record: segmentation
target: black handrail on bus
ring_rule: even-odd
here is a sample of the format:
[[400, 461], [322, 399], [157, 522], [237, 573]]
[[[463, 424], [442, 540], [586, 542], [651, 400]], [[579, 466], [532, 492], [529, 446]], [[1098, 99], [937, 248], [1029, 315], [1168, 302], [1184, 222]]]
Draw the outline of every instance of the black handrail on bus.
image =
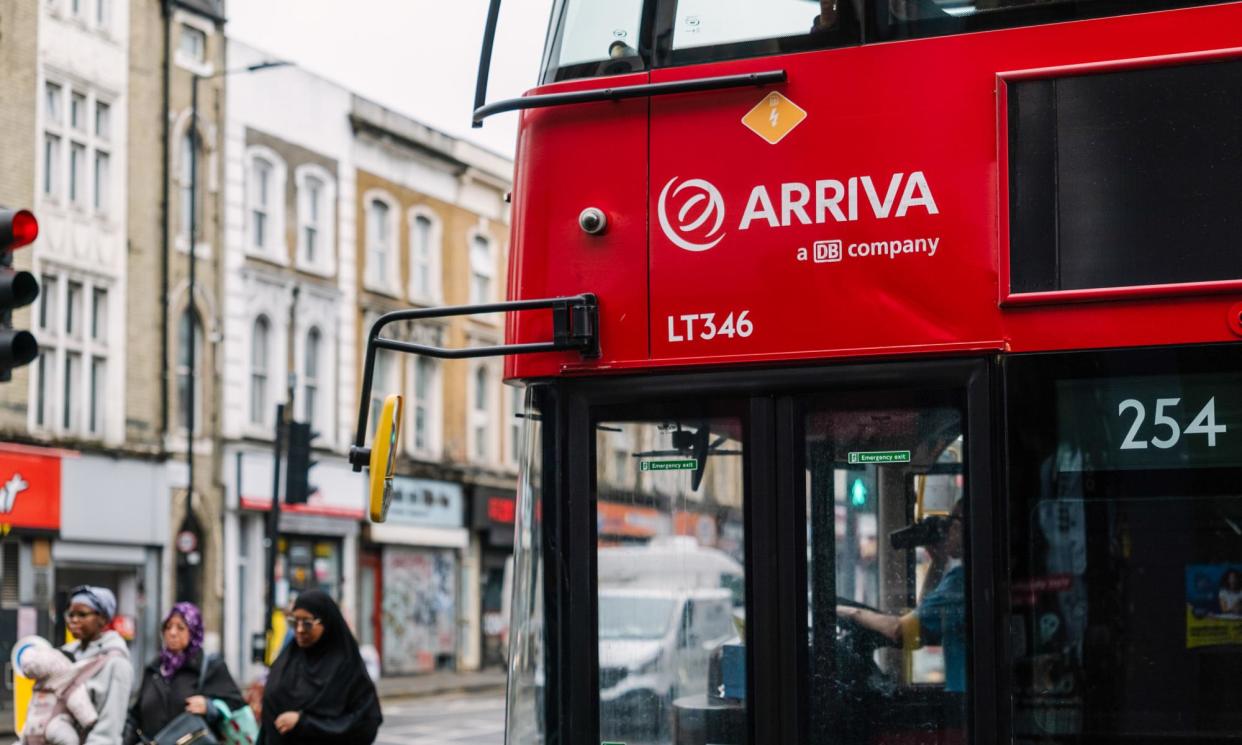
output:
[[[484, 118], [506, 111], [530, 109], [561, 105], [624, 99], [753, 86], [759, 87], [787, 82], [787, 72], [783, 69], [762, 72], [691, 79], [659, 83], [641, 84], [562, 93], [540, 94], [504, 100], [475, 108], [472, 126], [480, 127]], [[486, 87], [486, 76], [480, 75], [480, 91]], [[490, 48], [485, 48], [485, 55], [490, 61]], [[476, 94], [476, 105], [482, 100]]]
[[[480, 64], [476, 84], [476, 91], [474, 109], [476, 111], [483, 107], [485, 102], [496, 29], [500, 8], [501, 0], [491, 0], [485, 26], [483, 43], [481, 49]], [[481, 121], [476, 117], [472, 125], [475, 128], [481, 127]]]
[[[585, 293], [576, 296], [503, 302], [499, 303], [401, 310], [384, 314], [372, 324], [368, 336], [359, 414], [355, 441], [348, 454], [354, 472], [360, 472], [370, 461], [370, 448], [364, 447], [367, 421], [370, 405], [375, 361], [378, 350], [383, 349], [442, 359], [457, 359], [576, 350], [585, 358], [599, 357], [598, 302], [594, 294]], [[381, 337], [380, 332], [389, 324], [402, 321], [551, 308], [553, 317], [553, 341], [450, 349]]]

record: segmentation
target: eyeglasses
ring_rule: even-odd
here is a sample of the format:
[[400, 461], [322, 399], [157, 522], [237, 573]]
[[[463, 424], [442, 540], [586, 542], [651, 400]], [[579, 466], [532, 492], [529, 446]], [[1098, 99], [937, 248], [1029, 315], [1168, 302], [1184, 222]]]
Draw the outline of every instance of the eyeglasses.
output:
[[291, 616], [287, 616], [286, 620], [290, 627], [296, 630], [302, 630], [309, 631], [317, 625], [321, 624], [321, 619], [317, 618], [298, 618]]
[[95, 611], [66, 611], [63, 616], [67, 622], [71, 622], [85, 619], [99, 614]]

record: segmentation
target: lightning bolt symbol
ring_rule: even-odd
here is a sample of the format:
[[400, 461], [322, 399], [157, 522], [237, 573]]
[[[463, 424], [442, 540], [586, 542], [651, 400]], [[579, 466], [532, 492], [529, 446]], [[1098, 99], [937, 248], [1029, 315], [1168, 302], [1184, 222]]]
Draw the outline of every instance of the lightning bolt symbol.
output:
[[775, 96], [769, 97], [769, 104], [771, 108], [769, 116], [769, 120], [772, 127], [776, 129], [779, 118], [779, 101]]

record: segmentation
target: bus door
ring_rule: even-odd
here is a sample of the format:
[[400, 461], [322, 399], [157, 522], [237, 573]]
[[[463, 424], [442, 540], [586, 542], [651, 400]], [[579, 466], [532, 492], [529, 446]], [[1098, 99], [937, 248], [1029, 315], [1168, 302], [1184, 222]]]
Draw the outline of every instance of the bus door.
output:
[[734, 374], [665, 376], [571, 384], [558, 422], [566, 498], [544, 504], [543, 520], [557, 525], [558, 561], [548, 566], [559, 628], [550, 631], [549, 711], [576, 740], [647, 745], [741, 745], [745, 743], [796, 742], [854, 745], [991, 742], [994, 725], [977, 713], [994, 709], [992, 629], [978, 587], [991, 580], [989, 443], [989, 362], [970, 361], [878, 364]]
[[905, 365], [889, 366], [885, 377], [905, 378], [897, 370], [909, 370], [908, 382], [844, 387], [792, 399], [790, 426], [798, 441], [793, 451], [802, 476], [794, 486], [796, 514], [788, 524], [800, 526], [806, 553], [796, 558], [807, 608], [805, 634], [800, 643], [804, 672], [803, 707], [809, 742], [858, 745], [993, 742], [992, 723], [978, 715], [992, 709], [992, 624], [983, 622], [991, 562], [989, 531], [991, 509], [990, 454], [986, 364], [951, 371]]

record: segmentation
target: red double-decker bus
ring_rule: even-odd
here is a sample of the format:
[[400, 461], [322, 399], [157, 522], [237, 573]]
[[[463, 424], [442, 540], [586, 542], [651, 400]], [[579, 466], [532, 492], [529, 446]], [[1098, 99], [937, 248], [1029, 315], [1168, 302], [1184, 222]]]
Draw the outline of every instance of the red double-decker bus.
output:
[[[1242, 121], [1242, 2], [1065, 0], [556, 0], [538, 88], [522, 98], [481, 105], [475, 118], [520, 111], [508, 304], [437, 312], [509, 311], [507, 347], [452, 354], [507, 353], [507, 378], [529, 390], [511, 624], [507, 743], [916, 745], [926, 743], [1242, 743]], [[377, 327], [371, 341], [382, 348], [448, 355], [385, 338]], [[482, 70], [497, 16], [493, 1]]]

